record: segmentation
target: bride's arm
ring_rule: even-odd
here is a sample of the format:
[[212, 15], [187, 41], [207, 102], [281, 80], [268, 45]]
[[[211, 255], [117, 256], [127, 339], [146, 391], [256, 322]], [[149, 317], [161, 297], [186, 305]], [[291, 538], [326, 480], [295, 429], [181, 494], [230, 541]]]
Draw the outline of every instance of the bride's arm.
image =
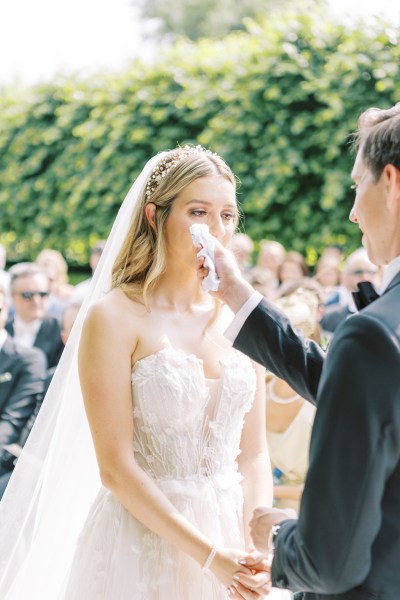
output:
[[254, 362], [257, 379], [257, 386], [253, 405], [246, 417], [241, 440], [241, 453], [238, 459], [240, 472], [243, 476], [244, 508], [244, 529], [246, 546], [247, 550], [252, 547], [249, 526], [255, 508], [262, 506], [272, 506], [273, 492], [273, 485], [271, 467], [265, 433], [265, 369]]
[[[181, 515], [153, 481], [135, 462], [133, 451], [133, 428], [131, 382], [131, 354], [135, 346], [133, 316], [105, 298], [92, 308], [86, 320], [82, 334], [79, 352], [79, 371], [84, 401], [93, 439], [102, 482], [120, 501], [130, 513], [144, 525], [189, 555], [202, 566], [210, 554], [213, 543]], [[234, 574], [238, 569], [237, 561], [242, 555], [235, 551], [219, 549], [210, 568], [223, 584], [230, 585]]]

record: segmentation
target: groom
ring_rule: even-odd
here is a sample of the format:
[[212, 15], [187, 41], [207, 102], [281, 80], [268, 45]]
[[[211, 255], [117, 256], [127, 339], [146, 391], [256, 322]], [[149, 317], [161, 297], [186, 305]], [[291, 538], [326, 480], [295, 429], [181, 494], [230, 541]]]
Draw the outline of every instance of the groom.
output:
[[[289, 519], [277, 509], [260, 508], [256, 510], [251, 524], [254, 544], [265, 551], [268, 543], [273, 547], [272, 582], [274, 586], [305, 591], [306, 600], [399, 600], [400, 596], [400, 103], [388, 110], [371, 109], [362, 115], [359, 123], [358, 152], [352, 174], [357, 191], [349, 219], [359, 226], [370, 258], [375, 264], [386, 266], [380, 297], [369, 306], [349, 318], [337, 329], [326, 358], [318, 346], [292, 329], [286, 317], [253, 290], [242, 278], [230, 255], [216, 244], [216, 268], [221, 281], [219, 295], [237, 314], [227, 333], [236, 347], [284, 379], [304, 397], [318, 405], [310, 449], [310, 463], [298, 519]], [[200, 268], [200, 277], [207, 272]]]

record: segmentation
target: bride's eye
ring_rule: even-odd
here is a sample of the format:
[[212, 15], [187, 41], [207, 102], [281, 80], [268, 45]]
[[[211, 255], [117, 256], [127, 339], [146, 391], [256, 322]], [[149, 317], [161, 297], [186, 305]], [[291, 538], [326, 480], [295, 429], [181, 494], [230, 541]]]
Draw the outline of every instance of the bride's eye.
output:
[[206, 215], [206, 211], [205, 211], [201, 209], [191, 210], [191, 215], [198, 216], [200, 216], [201, 217]]
[[235, 218], [235, 214], [234, 214], [230, 212], [225, 212], [227, 213], [223, 213], [223, 218], [229, 221], [229, 220], [233, 220]]

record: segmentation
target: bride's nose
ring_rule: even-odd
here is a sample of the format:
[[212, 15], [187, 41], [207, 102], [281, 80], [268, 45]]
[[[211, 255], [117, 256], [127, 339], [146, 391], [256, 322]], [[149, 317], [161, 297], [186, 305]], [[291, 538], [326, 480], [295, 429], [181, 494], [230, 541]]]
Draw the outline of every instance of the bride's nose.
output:
[[209, 224], [209, 228], [210, 232], [214, 237], [219, 238], [224, 236], [225, 232], [225, 227], [222, 219], [219, 215], [214, 217], [210, 217]]

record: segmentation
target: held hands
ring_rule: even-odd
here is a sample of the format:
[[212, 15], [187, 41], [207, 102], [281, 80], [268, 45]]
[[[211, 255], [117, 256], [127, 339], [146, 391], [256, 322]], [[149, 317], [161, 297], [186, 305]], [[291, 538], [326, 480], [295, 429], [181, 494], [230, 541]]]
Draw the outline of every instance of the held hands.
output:
[[231, 597], [240, 600], [254, 600], [264, 597], [268, 597], [271, 590], [271, 565], [273, 557], [270, 553], [268, 546], [269, 537], [272, 526], [288, 519], [297, 517], [296, 512], [292, 509], [257, 508], [254, 512], [250, 525], [251, 533], [254, 545], [256, 549], [238, 561], [242, 568], [233, 572], [232, 583], [228, 588]]
[[[211, 565], [210, 569], [217, 578], [222, 583], [228, 588], [228, 592], [231, 598], [245, 600], [256, 600], [266, 596], [269, 592], [271, 588], [270, 583], [270, 569], [268, 561], [259, 553], [255, 551], [249, 554], [243, 552], [235, 549], [222, 549], [217, 552]], [[253, 567], [243, 565], [243, 563], [248, 561], [253, 564]]]

